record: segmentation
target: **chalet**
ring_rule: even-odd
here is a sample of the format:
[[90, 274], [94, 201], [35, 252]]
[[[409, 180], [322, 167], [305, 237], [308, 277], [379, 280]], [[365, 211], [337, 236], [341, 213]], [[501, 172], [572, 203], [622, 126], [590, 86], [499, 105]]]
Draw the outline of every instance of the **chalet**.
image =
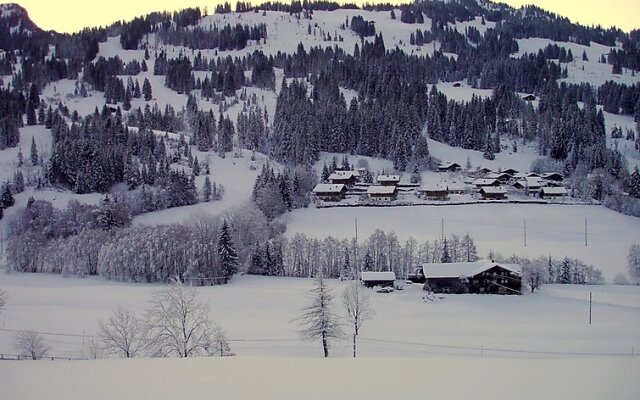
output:
[[448, 189], [446, 186], [439, 184], [424, 184], [418, 191], [425, 199], [430, 200], [448, 200]]
[[356, 171], [344, 171], [336, 170], [328, 177], [329, 181], [333, 184], [342, 184], [349, 187], [353, 186], [356, 182], [359, 175]]
[[482, 178], [472, 181], [474, 182], [471, 183], [479, 189], [483, 187], [494, 186], [500, 186], [500, 182], [496, 179]]
[[489, 173], [484, 177], [487, 179], [496, 179], [502, 183], [505, 183], [509, 181], [512, 177], [513, 176], [507, 173], [501, 172], [499, 173]]
[[563, 180], [563, 175], [559, 173], [553, 172], [549, 173], [545, 173], [541, 175], [542, 179], [544, 179], [550, 181], [554, 181], [559, 182]]
[[502, 173], [509, 174], [507, 175], [513, 176], [518, 173], [519, 173], [519, 171], [515, 169], [511, 168], [507, 168], [507, 169], [501, 171]]
[[480, 188], [479, 192], [481, 195], [483, 200], [503, 200], [507, 198], [507, 192], [505, 188], [501, 186], [496, 187], [492, 186], [487, 186]]
[[377, 286], [384, 287], [394, 287], [395, 279], [395, 273], [391, 271], [383, 272], [379, 272], [363, 271], [361, 274], [361, 282], [365, 287], [372, 288]]
[[538, 191], [542, 186], [542, 182], [541, 178], [533, 177], [528, 177], [521, 179], [517, 180], [513, 185], [514, 188], [521, 190]]
[[392, 201], [397, 199], [397, 186], [368, 186], [367, 193], [370, 199], [374, 200], [385, 201]]
[[522, 280], [519, 266], [512, 264], [506, 264], [483, 260], [475, 262], [455, 263], [426, 263], [422, 265], [422, 272], [425, 282], [425, 289], [437, 293], [450, 293], [521, 294]]
[[465, 194], [467, 190], [466, 186], [464, 183], [452, 182], [446, 182], [445, 184], [447, 188], [448, 193], [451, 194]]
[[545, 187], [541, 189], [540, 194], [539, 194], [541, 198], [546, 199], [561, 199], [567, 196], [568, 192], [566, 188], [564, 187]]
[[439, 164], [439, 172], [456, 172], [461, 170], [461, 166], [457, 163], [448, 162], [444, 162]]
[[396, 186], [400, 181], [400, 175], [378, 175], [376, 181], [377, 179], [378, 184], [382, 186]]
[[531, 102], [529, 101], [534, 101], [536, 100], [536, 96], [532, 95], [527, 95], [523, 97], [523, 100], [527, 101]]
[[476, 171], [477, 173], [478, 174], [485, 175], [489, 173], [494, 172], [492, 170], [486, 167], [482, 167], [484, 168], [480, 168]]
[[320, 183], [322, 184], [317, 184], [313, 190], [313, 192], [317, 199], [325, 201], [339, 201], [344, 200], [347, 189], [344, 184], [324, 184]]

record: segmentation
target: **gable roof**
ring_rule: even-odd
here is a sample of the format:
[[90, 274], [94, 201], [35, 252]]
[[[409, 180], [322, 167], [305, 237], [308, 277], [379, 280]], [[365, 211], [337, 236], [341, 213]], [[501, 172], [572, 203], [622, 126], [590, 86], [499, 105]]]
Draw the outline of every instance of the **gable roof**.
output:
[[505, 188], [501, 186], [483, 186], [480, 190], [480, 192], [488, 194], [506, 194], [507, 192], [506, 188]]
[[361, 281], [395, 281], [396, 277], [393, 271], [378, 272], [366, 271], [362, 271], [361, 274]]
[[379, 182], [399, 182], [400, 180], [400, 175], [378, 175], [376, 179], [378, 183]]
[[347, 180], [359, 176], [359, 172], [358, 174], [357, 171], [342, 171], [336, 170], [329, 176], [329, 180]]
[[371, 195], [374, 194], [393, 194], [396, 192], [397, 188], [396, 186], [369, 186], [367, 190], [367, 194]]
[[461, 165], [457, 163], [453, 162], [442, 162], [440, 163], [439, 164], [439, 168], [444, 168], [448, 169], [452, 167], [459, 168], [461, 168]]
[[498, 182], [497, 179], [480, 178], [475, 180], [474, 180], [472, 184], [476, 186], [490, 186], [494, 185]]
[[327, 184], [319, 183], [321, 184], [317, 184], [313, 190], [314, 193], [338, 193], [342, 192], [345, 188], [345, 184]]
[[566, 195], [569, 193], [565, 187], [560, 186], [558, 187], [546, 187], [542, 188], [541, 193], [544, 194]]
[[422, 192], [445, 192], [447, 191], [447, 187], [442, 184], [438, 183], [424, 183], [418, 190]]
[[494, 262], [486, 260], [481, 260], [476, 262], [452, 263], [426, 263], [422, 264], [423, 271], [425, 278], [458, 278], [463, 276], [467, 277], [471, 277], [479, 274], [497, 266], [509, 271], [520, 276], [520, 267], [515, 264], [506, 264]]
[[517, 183], [523, 187], [534, 188], [540, 188], [542, 185], [542, 179], [538, 177], [525, 177], [527, 178], [520, 179], [515, 183]]

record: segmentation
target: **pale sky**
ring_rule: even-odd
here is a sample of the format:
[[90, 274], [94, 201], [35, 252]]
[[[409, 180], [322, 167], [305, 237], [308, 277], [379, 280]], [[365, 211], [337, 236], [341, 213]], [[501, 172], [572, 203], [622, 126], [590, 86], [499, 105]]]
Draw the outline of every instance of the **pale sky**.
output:
[[[105, 26], [122, 19], [129, 20], [135, 17], [153, 11], [172, 11], [178, 9], [197, 6], [207, 7], [212, 14], [216, 4], [225, 2], [221, 0], [63, 0], [14, 0], [27, 9], [31, 18], [37, 25], [46, 30], [52, 29], [61, 32], [73, 32], [89, 26]], [[640, 29], [640, 0], [502, 0], [500, 1], [516, 7], [532, 3], [583, 24], [590, 25], [599, 24], [606, 27], [615, 25], [626, 31], [633, 29]], [[348, 0], [362, 5], [364, 0]], [[0, 0], [0, 4], [12, 2]], [[236, 5], [234, 0], [231, 4]], [[391, 2], [395, 0], [384, 0]]]

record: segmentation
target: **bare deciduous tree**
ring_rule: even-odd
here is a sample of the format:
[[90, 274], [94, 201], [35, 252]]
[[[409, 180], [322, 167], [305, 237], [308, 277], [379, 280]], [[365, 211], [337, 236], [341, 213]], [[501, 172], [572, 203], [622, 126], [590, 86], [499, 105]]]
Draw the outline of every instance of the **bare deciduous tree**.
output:
[[326, 285], [323, 278], [320, 275], [316, 280], [315, 287], [311, 291], [312, 300], [311, 304], [303, 308], [296, 320], [300, 324], [299, 334], [303, 340], [308, 340], [321, 339], [325, 358], [329, 356], [329, 341], [335, 338], [339, 338], [343, 336], [338, 316], [332, 310], [331, 303], [334, 297], [331, 293], [331, 290]]
[[47, 355], [50, 348], [45, 342], [43, 337], [39, 333], [31, 331], [21, 331], [16, 337], [15, 347], [21, 355], [29, 355], [33, 360], [37, 360]]
[[85, 347], [82, 352], [84, 357], [88, 359], [93, 359], [95, 360], [103, 358], [105, 350], [100, 340], [93, 339], [89, 339]]
[[355, 282], [345, 288], [342, 294], [342, 301], [347, 315], [347, 319], [350, 325], [353, 326], [353, 357], [356, 357], [357, 350], [356, 339], [364, 322], [372, 318], [375, 314], [375, 313], [370, 304], [369, 294], [362, 286], [359, 282]]
[[111, 353], [119, 354], [127, 358], [131, 358], [143, 351], [145, 344], [145, 331], [142, 322], [136, 317], [134, 313], [119, 306], [110, 318], [105, 322], [100, 322], [100, 339], [105, 350]]
[[169, 356], [188, 357], [209, 354], [215, 336], [213, 331], [214, 325], [209, 319], [209, 307], [205, 304], [198, 302], [195, 288], [185, 288], [177, 284], [171, 284], [162, 289], [155, 292], [150, 302], [150, 306], [145, 315], [145, 324], [149, 334], [150, 345], [155, 356]]
[[220, 327], [216, 325], [213, 332], [213, 340], [211, 346], [209, 350], [210, 354], [222, 357], [227, 356], [233, 356], [235, 355], [231, 350], [228, 340], [224, 332]]
[[522, 269], [522, 277], [524, 282], [530, 286], [532, 294], [535, 289], [540, 289], [541, 286], [546, 282], [548, 274], [548, 269], [546, 266], [544, 257], [530, 261], [523, 262]]

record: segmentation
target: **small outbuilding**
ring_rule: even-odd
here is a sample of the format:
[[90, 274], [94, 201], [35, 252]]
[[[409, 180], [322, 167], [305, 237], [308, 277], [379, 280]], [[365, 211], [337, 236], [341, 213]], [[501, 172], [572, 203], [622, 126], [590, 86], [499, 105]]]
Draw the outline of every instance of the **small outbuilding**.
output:
[[344, 199], [347, 191], [345, 184], [324, 184], [320, 183], [322, 184], [317, 184], [313, 190], [313, 192], [317, 199], [324, 201], [340, 201]]
[[484, 260], [483, 261], [459, 263], [426, 263], [421, 265], [421, 270], [417, 270], [415, 274], [418, 278], [423, 277], [425, 284], [425, 289], [437, 293], [443, 293], [512, 294], [521, 294], [522, 280], [519, 266], [514, 264], [507, 264]]
[[481, 195], [483, 200], [503, 200], [507, 198], [507, 192], [505, 188], [501, 186], [496, 187], [492, 186], [482, 187], [479, 191]]
[[367, 271], [363, 271], [361, 274], [361, 282], [365, 287], [372, 288], [377, 286], [382, 287], [394, 287], [395, 279], [396, 279], [394, 271], [377, 272]]
[[371, 186], [367, 189], [367, 193], [370, 199], [374, 200], [383, 201], [392, 201], [397, 199], [397, 190], [398, 190], [396, 186]]

